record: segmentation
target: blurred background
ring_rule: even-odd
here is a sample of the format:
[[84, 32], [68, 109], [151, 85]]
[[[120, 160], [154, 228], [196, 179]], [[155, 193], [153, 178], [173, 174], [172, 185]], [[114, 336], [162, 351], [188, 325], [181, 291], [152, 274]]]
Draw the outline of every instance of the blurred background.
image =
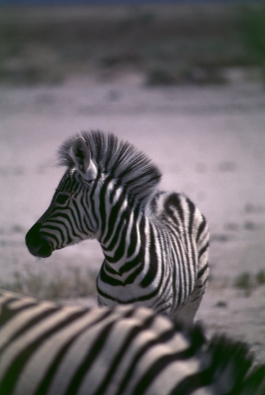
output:
[[259, 360], [265, 361], [265, 136], [265, 5], [263, 1], [119, 1], [30, 1], [0, 0], [0, 278], [0, 285], [42, 298], [56, 299], [66, 303], [96, 304], [95, 281], [103, 256], [97, 242], [88, 241], [53, 253], [50, 259], [38, 261], [28, 253], [24, 241], [25, 234], [48, 206], [64, 169], [56, 167], [56, 151], [64, 139], [83, 130], [98, 129], [113, 133], [131, 142], [146, 153], [161, 168], [163, 175], [161, 188], [185, 193], [197, 204], [208, 220], [211, 232], [211, 280], [197, 317], [204, 321], [208, 331], [223, 330], [233, 336], [250, 342]]
[[105, 76], [116, 72], [135, 71], [144, 73], [144, 84], [151, 86], [160, 85], [224, 83], [235, 77], [264, 78], [265, 46], [265, 2], [243, 1], [170, 1], [134, 1], [86, 0], [75, 1], [67, 0], [0, 0], [0, 83], [16, 84], [60, 83], [72, 75], [97, 73]]

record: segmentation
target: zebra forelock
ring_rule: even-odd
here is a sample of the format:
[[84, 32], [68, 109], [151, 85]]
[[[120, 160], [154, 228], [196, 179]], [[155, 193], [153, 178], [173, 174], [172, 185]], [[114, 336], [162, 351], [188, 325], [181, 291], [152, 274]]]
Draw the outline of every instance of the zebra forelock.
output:
[[129, 142], [120, 140], [111, 133], [107, 134], [100, 131], [93, 131], [89, 132], [83, 132], [68, 139], [62, 144], [58, 151], [58, 165], [67, 167], [71, 169], [76, 165], [71, 155], [71, 150], [74, 142], [77, 137], [83, 137], [91, 153], [91, 158], [93, 162], [97, 167], [98, 172], [114, 179], [125, 188], [128, 194], [141, 203], [149, 199], [155, 190], [161, 178], [161, 172], [157, 167], [145, 154], [138, 150]]

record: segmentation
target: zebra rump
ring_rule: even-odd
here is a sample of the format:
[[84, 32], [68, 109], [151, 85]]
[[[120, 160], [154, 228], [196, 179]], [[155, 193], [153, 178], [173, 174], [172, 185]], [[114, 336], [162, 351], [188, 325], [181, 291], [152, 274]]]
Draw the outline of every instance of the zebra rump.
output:
[[193, 329], [188, 329], [146, 307], [136, 307], [132, 305], [89, 309], [77, 306], [62, 306], [49, 301], [39, 301], [34, 298], [21, 295], [5, 290], [0, 290], [0, 395], [134, 395], [265, 395], [264, 385], [265, 365], [252, 369], [254, 359], [246, 344], [229, 339], [223, 335], [215, 335], [207, 343], [202, 328], [196, 325]]

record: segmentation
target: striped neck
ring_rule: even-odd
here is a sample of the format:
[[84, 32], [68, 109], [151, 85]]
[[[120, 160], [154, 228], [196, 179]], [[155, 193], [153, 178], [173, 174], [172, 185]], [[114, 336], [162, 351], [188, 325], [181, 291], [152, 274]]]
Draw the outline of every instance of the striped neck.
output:
[[106, 214], [105, 220], [106, 225], [103, 230], [101, 237], [99, 241], [101, 245], [105, 259], [105, 263], [117, 273], [122, 272], [126, 264], [129, 266], [137, 259], [138, 261], [141, 251], [141, 247], [143, 244], [144, 227], [148, 220], [145, 215], [144, 210], [137, 202], [130, 204], [126, 196], [125, 197], [122, 193], [117, 204], [110, 205], [111, 209]]

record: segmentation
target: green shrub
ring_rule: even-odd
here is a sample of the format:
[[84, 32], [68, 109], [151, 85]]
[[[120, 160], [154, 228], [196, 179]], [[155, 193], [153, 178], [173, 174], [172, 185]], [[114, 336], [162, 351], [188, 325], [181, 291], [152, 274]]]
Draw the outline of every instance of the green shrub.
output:
[[265, 284], [265, 272], [264, 270], [260, 270], [256, 275], [256, 280], [257, 284], [261, 285], [264, 284]]
[[241, 289], [245, 291], [246, 296], [249, 296], [253, 287], [252, 277], [250, 273], [248, 272], [244, 272], [242, 273], [236, 277], [235, 282], [236, 283], [234, 283], [236, 287]]

